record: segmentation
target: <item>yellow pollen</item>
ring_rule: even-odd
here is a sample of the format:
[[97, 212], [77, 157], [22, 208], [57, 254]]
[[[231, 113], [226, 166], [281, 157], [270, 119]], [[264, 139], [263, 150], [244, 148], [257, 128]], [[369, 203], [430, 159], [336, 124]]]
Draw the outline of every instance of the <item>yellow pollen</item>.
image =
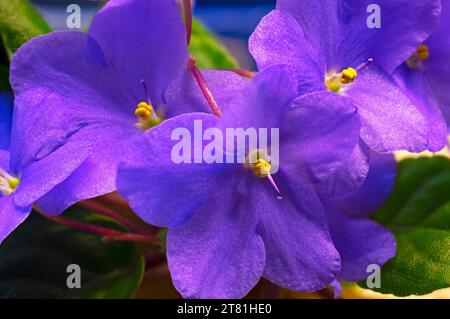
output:
[[337, 81], [333, 81], [331, 82], [327, 84], [326, 84], [329, 91], [336, 93], [338, 93], [340, 91], [341, 87], [340, 83]]
[[21, 181], [17, 178], [12, 178], [8, 180], [9, 187], [13, 190], [15, 190], [18, 186], [20, 182]]
[[264, 178], [268, 176], [270, 174], [271, 164], [266, 161], [263, 159], [258, 159], [256, 163], [253, 165], [252, 170], [254, 174], [262, 178]]
[[341, 72], [340, 73], [334, 72], [329, 73], [326, 77], [325, 81], [325, 85], [329, 91], [336, 93], [339, 93], [341, 90], [343, 88], [354, 81], [358, 74], [358, 73], [355, 68], [350, 67], [345, 69]]
[[351, 67], [346, 69], [341, 72], [340, 82], [344, 84], [348, 84], [353, 82], [357, 75], [357, 71], [353, 68], [352, 69]]
[[427, 45], [422, 44], [422, 45], [419, 46], [416, 53], [419, 60], [422, 61], [428, 59], [430, 55], [429, 53], [429, 49]]
[[421, 66], [421, 62], [427, 60], [430, 56], [430, 54], [429, 49], [427, 45], [421, 44], [417, 49], [415, 53], [409, 58], [408, 58], [406, 62], [407, 66], [413, 69]]
[[138, 118], [140, 118], [144, 120], [149, 120], [151, 117], [153, 111], [153, 107], [147, 103], [145, 102], [140, 102], [137, 107], [134, 113]]

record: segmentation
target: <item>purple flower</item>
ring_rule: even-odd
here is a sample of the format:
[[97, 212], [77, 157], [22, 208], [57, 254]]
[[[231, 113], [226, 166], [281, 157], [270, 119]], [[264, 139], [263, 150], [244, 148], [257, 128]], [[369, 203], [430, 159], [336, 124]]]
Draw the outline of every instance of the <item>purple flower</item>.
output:
[[[323, 180], [346, 160], [358, 142], [360, 125], [355, 108], [350, 100], [326, 91], [313, 93], [297, 98], [297, 81], [283, 66], [274, 66], [261, 72], [234, 93], [234, 98], [223, 104], [224, 114], [221, 118], [199, 113], [181, 115], [168, 120], [136, 139], [126, 151], [130, 156], [119, 166], [118, 189], [139, 216], [149, 223], [168, 228], [167, 243], [168, 262], [175, 288], [186, 298], [242, 298], [263, 277], [281, 286], [300, 291], [315, 291], [329, 285], [340, 271], [340, 260], [329, 233], [327, 220], [315, 189], [317, 180]], [[218, 137], [195, 142], [185, 151], [193, 156], [194, 163], [176, 163], [171, 154], [177, 143], [173, 138], [173, 132], [181, 127], [195, 135], [195, 121], [201, 121], [204, 130], [211, 128], [223, 132], [230, 128], [279, 130], [279, 163], [266, 159], [267, 152], [260, 144], [255, 148], [248, 147], [246, 155], [255, 154], [257, 161], [241, 163], [223, 163], [219, 160], [209, 164], [202, 161], [197, 149], [207, 150], [209, 143], [217, 143]], [[272, 171], [276, 163], [279, 168], [277, 172]], [[235, 141], [226, 139], [226, 145]]]
[[[65, 144], [57, 147], [50, 153], [45, 149], [41, 149], [38, 153], [39, 157], [32, 159], [20, 155], [22, 144], [18, 143], [12, 143], [11, 148], [0, 149], [0, 243], [18, 226], [26, 219], [32, 208], [33, 203], [41, 198], [59, 183], [68, 177], [73, 170], [86, 158], [90, 149], [86, 143], [86, 136], [81, 132], [73, 132], [72, 136], [68, 138]], [[11, 124], [11, 101], [9, 96], [4, 95], [0, 100], [0, 126], [1, 130], [0, 141], [3, 145], [8, 145], [10, 140], [11, 132], [7, 130]]]
[[440, 150], [445, 144], [445, 134], [440, 130], [429, 130], [430, 125], [442, 127], [443, 119], [437, 116], [428, 119], [428, 112], [419, 105], [415, 105], [402, 91], [390, 74], [409, 57], [414, 53], [416, 49], [429, 35], [437, 23], [440, 13], [440, 0], [413, 1], [405, 0], [381, 0], [376, 2], [381, 10], [381, 28], [369, 28], [367, 22], [369, 17], [368, 8], [373, 1], [320, 0], [314, 1], [278, 0], [276, 9], [264, 18], [250, 39], [250, 50], [255, 58], [260, 69], [276, 64], [286, 64], [291, 66], [299, 81], [299, 94], [327, 90], [351, 98], [358, 109], [358, 113], [361, 119], [361, 140], [374, 151], [382, 153], [398, 150], [418, 152], [428, 149], [434, 151]]
[[442, 0], [442, 12], [439, 24], [432, 33], [417, 49], [395, 72], [395, 77], [400, 84], [409, 92], [412, 99], [423, 108], [430, 118], [435, 119], [430, 125], [430, 130], [436, 133], [446, 131], [446, 126], [441, 122], [437, 120], [441, 118], [441, 112], [443, 113], [448, 123], [450, 123], [450, 92], [448, 88], [450, 81], [450, 38], [449, 34], [450, 26], [450, 0]]
[[372, 273], [367, 271], [367, 267], [372, 264], [381, 266], [396, 255], [396, 244], [395, 239], [391, 232], [375, 222], [368, 219], [384, 202], [392, 190], [396, 176], [396, 162], [393, 155], [387, 154], [383, 155], [372, 153], [369, 173], [362, 187], [357, 192], [333, 199], [323, 199], [327, 216], [329, 223], [331, 236], [334, 244], [339, 253], [341, 260], [341, 270], [337, 277], [339, 280], [352, 282], [365, 279]]
[[[157, 125], [163, 120], [192, 109], [187, 103], [177, 107], [176, 97], [165, 98], [164, 93], [171, 82], [186, 81], [189, 57], [184, 26], [175, 1], [159, 0], [110, 0], [96, 15], [88, 34], [77, 32], [56, 32], [33, 39], [17, 51], [11, 65], [11, 81], [16, 95], [14, 133], [16, 149], [12, 156], [19, 159], [36, 160], [42, 152], [50, 153], [74, 139], [83, 138], [92, 149], [87, 158], [79, 167], [75, 167], [69, 177], [38, 202], [47, 213], [56, 214], [78, 201], [114, 191], [118, 159], [125, 155], [123, 145], [130, 139]], [[231, 85], [236, 78], [227, 73], [217, 73], [225, 88], [227, 83]], [[65, 160], [53, 163], [54, 170], [67, 170]], [[181, 99], [188, 99], [189, 92], [178, 91]], [[202, 111], [207, 110], [205, 104], [199, 104], [195, 110]], [[210, 78], [213, 74], [207, 73], [205, 77]], [[193, 93], [191, 99], [198, 100]], [[68, 156], [73, 156], [74, 150]]]
[[0, 149], [8, 150], [10, 145], [11, 132], [12, 112], [12, 108], [13, 104], [12, 97], [7, 93], [0, 93]]

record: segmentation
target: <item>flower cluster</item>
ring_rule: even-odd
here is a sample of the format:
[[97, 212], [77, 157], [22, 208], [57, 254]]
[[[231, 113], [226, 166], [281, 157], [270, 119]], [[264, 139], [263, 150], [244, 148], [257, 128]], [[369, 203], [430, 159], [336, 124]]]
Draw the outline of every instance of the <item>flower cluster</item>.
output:
[[[316, 291], [332, 284], [339, 291], [339, 280], [352, 281], [365, 279], [367, 265], [384, 263], [395, 255], [395, 241], [390, 232], [368, 218], [388, 194], [395, 178], [393, 151], [438, 151], [446, 145], [447, 126], [444, 115], [450, 116], [450, 94], [446, 87], [450, 81], [450, 0], [378, 0], [382, 22], [380, 28], [369, 28], [367, 8], [373, 1], [320, 0], [312, 1], [278, 0], [276, 8], [263, 19], [251, 37], [249, 47], [260, 71], [249, 80], [232, 71], [214, 70], [198, 71], [189, 56], [186, 30], [176, 0], [110, 0], [96, 15], [88, 33], [74, 32], [54, 32], [31, 40], [17, 51], [11, 64], [11, 83], [15, 95], [12, 128], [10, 122], [10, 106], [0, 106], [0, 242], [28, 217], [33, 205], [49, 215], [57, 215], [79, 201], [118, 191], [145, 222], [167, 229], [167, 259], [175, 287], [186, 298], [236, 298], [245, 296], [262, 277], [280, 286], [299, 291]], [[218, 139], [228, 128], [279, 131], [277, 159], [270, 157], [270, 148], [246, 143], [245, 162], [203, 161], [201, 150], [227, 153]], [[193, 133], [197, 122], [216, 133], [181, 149], [195, 158], [189, 163], [173, 161], [173, 151], [178, 142], [173, 133], [178, 127]]]

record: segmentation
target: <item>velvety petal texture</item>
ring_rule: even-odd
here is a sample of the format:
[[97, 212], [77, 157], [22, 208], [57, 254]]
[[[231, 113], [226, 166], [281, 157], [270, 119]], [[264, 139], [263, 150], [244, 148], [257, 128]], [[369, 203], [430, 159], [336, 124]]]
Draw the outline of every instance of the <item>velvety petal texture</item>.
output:
[[[191, 71], [186, 66], [186, 70], [179, 75], [169, 86], [165, 92], [164, 98], [165, 100], [164, 112], [166, 117], [170, 118], [179, 115], [192, 112], [200, 112], [211, 113], [211, 107], [207, 102], [198, 84]], [[202, 75], [207, 83], [208, 87], [223, 113], [227, 112], [226, 108], [237, 93], [241, 91], [250, 81], [243, 77], [232, 71], [212, 70], [201, 70]]]
[[[30, 212], [32, 207], [30, 205], [22, 207], [18, 206], [14, 203], [15, 193], [9, 195], [5, 195], [0, 191], [0, 245], [4, 240], [8, 236], [26, 219]], [[0, 175], [3, 171], [12, 176], [13, 174], [10, 168], [10, 153], [4, 150], [0, 150], [0, 168], [2, 171]]]
[[[288, 12], [298, 21], [305, 35], [319, 50], [320, 54], [327, 56], [328, 67], [342, 69], [349, 67], [354, 67], [372, 57], [377, 64], [388, 72], [391, 72], [413, 54], [418, 46], [427, 38], [439, 21], [441, 10], [441, 4], [439, 0], [410, 1], [406, 0], [380, 0], [375, 3], [370, 0], [355, 1], [349, 0], [321, 0], [315, 1], [277, 0], [277, 9]], [[369, 28], [373, 19], [372, 14], [380, 12], [380, 27]], [[373, 4], [377, 4], [377, 9], [374, 9]], [[321, 17], [315, 20], [311, 17]]]
[[[210, 190], [216, 178], [220, 176], [228, 166], [224, 164], [208, 164], [203, 162], [203, 147], [208, 143], [202, 141], [202, 129], [207, 129], [216, 125], [218, 119], [213, 115], [198, 113], [191, 113], [169, 119], [145, 134], [133, 140], [126, 152], [127, 155], [119, 167], [117, 186], [120, 194], [129, 201], [132, 208], [142, 219], [151, 224], [163, 227], [172, 227], [186, 221], [200, 206], [210, 194]], [[195, 120], [202, 128], [198, 127], [199, 136], [194, 137]], [[177, 160], [180, 154], [189, 161], [184, 163]], [[176, 146], [183, 142], [186, 146], [183, 150]]]
[[[299, 95], [327, 90], [325, 83], [326, 77], [337, 74], [350, 67], [356, 69], [358, 74], [352, 83], [338, 93], [351, 98], [361, 116], [361, 138], [366, 145], [378, 152], [387, 152], [401, 150], [415, 152], [440, 150], [445, 142], [442, 133], [443, 122], [438, 113], [426, 110], [407, 95], [397, 84], [390, 74], [416, 51], [417, 47], [427, 38], [438, 23], [441, 11], [440, 0], [429, 0], [418, 2], [413, 2], [406, 0], [384, 0], [375, 4], [371, 1], [329, 0], [308, 1], [286, 0], [278, 0], [277, 9], [265, 16], [250, 38], [249, 46], [259, 68], [263, 69], [278, 64], [287, 64], [297, 78]], [[362, 153], [355, 150], [355, 161], [362, 162]], [[380, 27], [371, 27], [374, 19], [380, 21]]]
[[[259, 213], [252, 204], [248, 202], [248, 193], [258, 191], [252, 187], [254, 183], [254, 178], [243, 178], [238, 173], [222, 175], [217, 187], [210, 188], [210, 195], [208, 200], [195, 214], [188, 222], [178, 227], [170, 228], [167, 237], [167, 251], [168, 261], [174, 285], [184, 298], [235, 298], [245, 296], [257, 283], [262, 276], [265, 265], [265, 251], [263, 241], [256, 231], [256, 225], [259, 219]], [[261, 198], [266, 194], [260, 194]]]
[[[15, 55], [11, 65], [11, 81], [16, 97], [16, 108], [13, 132], [14, 146], [12, 152], [14, 171], [21, 171], [33, 162], [33, 171], [23, 177], [34, 180], [21, 186], [16, 201], [19, 205], [28, 204], [48, 193], [38, 204], [51, 214], [57, 214], [78, 201], [115, 191], [117, 165], [129, 140], [143, 132], [135, 126], [137, 119], [133, 112], [141, 101], [150, 102], [157, 111], [164, 111], [164, 91], [170, 82], [186, 71], [188, 58], [185, 29], [175, 1], [111, 0], [97, 14], [92, 24], [89, 34], [78, 32], [56, 32], [33, 39], [23, 46]], [[46, 174], [37, 171], [36, 162], [41, 162], [44, 157], [52, 158], [53, 162]], [[34, 183], [40, 183], [37, 194], [31, 195]], [[57, 152], [58, 158], [50, 157]], [[59, 185], [54, 188], [56, 180]]]
[[374, 65], [370, 65], [361, 73], [344, 94], [348, 95], [358, 106], [358, 111], [361, 117], [361, 137], [366, 144], [374, 151], [382, 153], [400, 150], [406, 150], [412, 152], [419, 152], [429, 149], [428, 120], [421, 111], [419, 107], [412, 102], [401, 90], [397, 85], [392, 77], [382, 70]]
[[284, 287], [298, 291], [316, 291], [326, 287], [340, 271], [340, 258], [331, 240], [325, 215], [315, 192], [301, 185], [296, 176], [290, 172], [282, 170], [277, 176], [277, 181], [283, 196], [282, 200], [277, 199], [270, 185], [259, 181], [252, 187], [255, 193], [250, 204], [253, 210], [260, 212], [261, 223], [258, 228], [266, 248], [266, 265], [263, 276], [274, 283]]
[[326, 206], [328, 221], [329, 219], [330, 230], [334, 245], [338, 251], [341, 259], [341, 270], [338, 279], [344, 281], [358, 281], [366, 278], [372, 273], [367, 271], [367, 267], [372, 264], [382, 266], [390, 259], [394, 257], [396, 252], [396, 242], [392, 233], [380, 225], [368, 219], [350, 218]]
[[291, 14], [278, 10], [274, 10], [262, 19], [259, 25], [251, 36], [249, 42], [249, 49], [255, 59], [260, 70], [273, 65], [280, 64], [288, 65], [297, 78], [298, 84], [298, 90], [300, 94], [323, 89], [323, 77], [327, 70], [326, 60], [324, 56], [320, 54], [318, 49], [306, 39], [302, 28]]
[[338, 251], [341, 258], [341, 269], [338, 279], [345, 281], [359, 281], [368, 277], [367, 267], [372, 264], [382, 265], [395, 256], [396, 250], [396, 244], [394, 236], [390, 231], [367, 218], [379, 208], [387, 198], [393, 188], [396, 175], [396, 164], [393, 154], [379, 154], [372, 152], [370, 170], [366, 180], [360, 190], [345, 196], [331, 199], [323, 199], [333, 242]]
[[422, 107], [424, 113], [434, 121], [430, 125], [430, 132], [435, 138], [436, 149], [442, 145], [442, 135], [446, 133], [446, 126], [442, 118], [442, 113], [445, 117], [447, 124], [450, 123], [450, 92], [448, 89], [448, 84], [450, 80], [450, 39], [448, 32], [450, 25], [450, 0], [442, 0], [442, 12], [439, 24], [430, 36], [423, 44], [427, 46], [430, 56], [413, 67], [405, 63], [396, 70], [395, 75], [396, 79], [402, 86]]
[[333, 198], [331, 201], [332, 206], [336, 207], [336, 210], [350, 217], [368, 217], [374, 213], [379, 209], [393, 189], [397, 173], [397, 164], [394, 155], [390, 154], [379, 154], [371, 151], [370, 158], [370, 169], [363, 185], [357, 191], [347, 195]]
[[[84, 161], [100, 141], [107, 143], [118, 135], [125, 139], [141, 132], [134, 126], [133, 101], [128, 98], [122, 88], [114, 81], [113, 74], [110, 70], [90, 59], [86, 52], [89, 36], [76, 32], [56, 32], [51, 34], [33, 39], [22, 47], [15, 55], [11, 67], [11, 81], [16, 94], [13, 133], [14, 144], [12, 149], [13, 167], [15, 171], [20, 171], [31, 163], [37, 163], [57, 152], [46, 172], [36, 178], [41, 179], [54, 174], [60, 176], [58, 183], [69, 177]], [[89, 175], [89, 182], [84, 184], [84, 188], [95, 187], [97, 179]], [[62, 210], [67, 207], [56, 201], [50, 211]], [[110, 179], [107, 192], [114, 190], [114, 180]], [[64, 197], [64, 191], [74, 192], [74, 189], [60, 189], [59, 194]], [[48, 187], [42, 187], [42, 195], [49, 191]], [[113, 164], [116, 158], [112, 156], [107, 160]], [[37, 200], [35, 195], [28, 200]], [[100, 178], [108, 178], [107, 173]], [[32, 172], [39, 172], [34, 168]]]
[[[347, 156], [353, 152], [359, 141], [359, 122], [356, 110], [350, 100], [324, 91], [296, 100], [296, 79], [289, 75], [289, 69], [283, 66], [273, 66], [259, 73], [242, 87], [224, 107], [228, 111], [220, 118], [205, 114], [180, 115], [165, 121], [142, 136], [135, 139], [126, 153], [130, 155], [119, 167], [118, 190], [130, 203], [133, 208], [145, 221], [169, 228], [167, 245], [168, 261], [174, 284], [185, 298], [239, 298], [244, 296], [262, 276], [275, 283], [294, 290], [314, 291], [325, 287], [334, 281], [340, 270], [340, 257], [332, 242], [326, 216], [316, 191], [313, 175], [325, 176], [325, 170], [340, 167]], [[189, 138], [196, 132], [196, 120], [202, 120], [203, 129], [216, 128], [220, 134], [230, 128], [279, 129], [279, 170], [273, 172], [273, 183], [267, 178], [258, 177], [243, 163], [201, 162], [198, 149], [209, 143], [195, 138], [186, 150], [188, 161], [174, 161], [174, 148], [180, 140], [180, 127]], [[175, 148], [175, 155], [182, 155], [179, 149]]]
[[[164, 90], [169, 84], [186, 66], [189, 58], [184, 25], [178, 8], [175, 1], [159, 0], [114, 0], [108, 2], [96, 15], [88, 33], [97, 41], [101, 48], [106, 66], [118, 74], [123, 82], [122, 88], [127, 90], [132, 98], [136, 99], [149, 98], [153, 105], [157, 107], [163, 103]], [[144, 80], [148, 88], [149, 97], [142, 97], [143, 90], [139, 83]]]
[[[308, 172], [309, 178], [321, 192], [332, 195], [340, 192], [344, 193], [352, 191], [364, 176], [352, 175], [341, 172], [343, 164], [347, 165], [349, 171], [354, 171], [364, 175], [368, 168], [367, 162], [361, 161], [348, 162], [348, 158], [353, 155], [355, 147], [359, 144], [360, 123], [356, 108], [350, 99], [344, 98], [330, 92], [318, 92], [305, 95], [294, 100], [283, 120], [281, 135], [282, 141], [280, 159], [289, 165], [288, 170], [294, 171], [303, 165]], [[298, 158], [297, 162], [292, 160]]]

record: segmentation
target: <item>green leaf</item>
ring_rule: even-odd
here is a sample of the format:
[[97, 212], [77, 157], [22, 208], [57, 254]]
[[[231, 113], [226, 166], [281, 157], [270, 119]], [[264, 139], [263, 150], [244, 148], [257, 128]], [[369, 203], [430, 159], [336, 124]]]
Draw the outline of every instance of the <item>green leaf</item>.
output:
[[[144, 268], [144, 261], [135, 243], [106, 240], [97, 235], [68, 228], [48, 220], [36, 213], [32, 214], [0, 247], [0, 298], [129, 298], [133, 296], [142, 279]], [[66, 218], [119, 230], [126, 230], [112, 220], [99, 215], [88, 213], [77, 208], [64, 215]], [[67, 273], [67, 267], [72, 264], [80, 265], [81, 273], [81, 288], [68, 289], [66, 281], [71, 273]]]
[[204, 69], [226, 69], [237, 68], [237, 62], [231, 55], [224, 46], [219, 43], [209, 30], [197, 20], [193, 21], [192, 35], [190, 45], [190, 54], [196, 58], [198, 67]]
[[51, 30], [47, 23], [33, 6], [26, 0], [10, 0], [6, 1], [0, 1], [0, 35], [11, 59], [13, 53], [22, 45], [29, 40], [34, 37], [50, 32]]
[[[414, 294], [419, 295], [426, 294], [438, 289], [450, 287], [450, 160], [443, 157], [435, 157], [433, 158], [422, 158], [405, 160], [399, 163], [396, 185], [391, 195], [385, 204], [375, 215], [375, 219], [392, 230], [397, 240], [397, 255], [384, 266], [381, 271], [381, 288], [376, 290], [383, 293], [390, 293], [400, 296], [404, 296]], [[365, 283], [360, 284], [365, 288]]]

